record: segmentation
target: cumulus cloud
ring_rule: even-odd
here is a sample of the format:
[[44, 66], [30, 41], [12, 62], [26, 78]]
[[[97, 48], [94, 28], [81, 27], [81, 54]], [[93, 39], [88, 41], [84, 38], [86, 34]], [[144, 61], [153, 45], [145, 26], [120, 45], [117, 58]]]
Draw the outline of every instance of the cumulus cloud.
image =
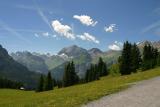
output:
[[87, 26], [95, 26], [98, 22], [97, 21], [93, 21], [93, 20], [90, 16], [84, 15], [79, 15], [81, 16], [77, 15], [74, 15], [73, 18], [78, 20], [83, 24]]
[[72, 34], [72, 30], [70, 26], [61, 24], [62, 23], [57, 20], [53, 20], [55, 21], [52, 21], [52, 26], [55, 32], [56, 32], [62, 36], [63, 36], [70, 39], [75, 39], [75, 37], [73, 33]]
[[83, 35], [78, 35], [76, 36], [82, 40], [90, 41], [98, 44], [100, 43], [96, 38], [88, 33], [84, 33]]
[[118, 51], [122, 49], [123, 43], [121, 42], [115, 41], [113, 44], [108, 46], [109, 49], [113, 50]]
[[107, 32], [114, 32], [114, 31], [119, 29], [116, 28], [116, 24], [111, 24], [107, 27], [104, 27], [104, 30]]

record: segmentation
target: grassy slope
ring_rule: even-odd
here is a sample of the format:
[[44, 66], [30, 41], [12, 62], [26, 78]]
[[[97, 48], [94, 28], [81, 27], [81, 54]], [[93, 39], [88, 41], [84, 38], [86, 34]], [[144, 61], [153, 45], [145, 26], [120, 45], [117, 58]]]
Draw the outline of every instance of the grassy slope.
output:
[[94, 100], [100, 97], [114, 92], [126, 87], [128, 83], [134, 82], [150, 78], [157, 76], [160, 76], [160, 67], [154, 69], [143, 72], [141, 72], [134, 74], [126, 76], [110, 77], [111, 76], [101, 78], [101, 80], [93, 82], [86, 84], [78, 85], [66, 88], [58, 89], [56, 89], [52, 91], [44, 92], [40, 93], [36, 93], [32, 91], [21, 91], [17, 90], [1, 89], [0, 92], [0, 107], [73, 107], [78, 106], [91, 100]]

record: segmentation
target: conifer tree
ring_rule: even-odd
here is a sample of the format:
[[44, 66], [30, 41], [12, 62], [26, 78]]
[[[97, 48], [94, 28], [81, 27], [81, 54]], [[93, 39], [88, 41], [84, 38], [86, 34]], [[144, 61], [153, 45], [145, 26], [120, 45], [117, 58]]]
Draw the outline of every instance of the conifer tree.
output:
[[76, 73], [75, 70], [75, 66], [73, 61], [68, 63], [65, 65], [65, 67], [63, 77], [63, 87], [65, 87], [73, 85], [79, 82], [79, 78]]
[[157, 64], [157, 60], [158, 56], [159, 52], [158, 54], [158, 50], [159, 49], [155, 48], [152, 47], [153, 60], [152, 67], [152, 68], [156, 66]]
[[99, 72], [99, 76], [103, 76], [108, 75], [107, 67], [105, 63], [101, 57], [100, 57], [98, 62], [97, 71]]
[[120, 73], [123, 75], [131, 74], [132, 69], [131, 64], [132, 66], [131, 61], [132, 61], [131, 54], [132, 45], [131, 45], [127, 40], [124, 44], [121, 57], [119, 58], [120, 60]]
[[48, 72], [48, 74], [46, 78], [45, 85], [45, 91], [52, 90], [53, 90], [53, 80], [50, 72]]
[[157, 63], [158, 54], [158, 50], [152, 46], [150, 45], [145, 45], [143, 49], [143, 55], [142, 66], [142, 70], [146, 70], [151, 68], [155, 68], [154, 67]]
[[94, 81], [95, 80], [99, 80], [100, 75], [98, 69], [99, 71], [98, 65], [94, 64], [96, 65], [92, 64], [91, 65], [89, 69], [87, 69], [85, 77], [85, 81], [88, 82]]
[[43, 75], [41, 75], [39, 80], [38, 85], [36, 91], [39, 92], [43, 91], [44, 85], [44, 79]]
[[71, 71], [71, 85], [77, 84], [79, 82], [79, 78], [76, 73], [75, 70], [75, 65], [73, 61], [70, 63], [70, 65], [71, 69], [70, 67]]
[[89, 82], [89, 72], [90, 72], [88, 68], [85, 74], [85, 82]]
[[134, 43], [132, 47], [131, 54], [131, 70], [132, 72], [136, 72], [136, 70], [140, 67], [141, 61], [141, 57], [139, 49], [135, 43]]
[[160, 66], [160, 53], [159, 51], [157, 58], [157, 65]]
[[98, 67], [97, 65], [99, 74], [101, 77], [103, 74], [103, 65], [104, 63], [101, 57], [100, 56], [98, 63]]

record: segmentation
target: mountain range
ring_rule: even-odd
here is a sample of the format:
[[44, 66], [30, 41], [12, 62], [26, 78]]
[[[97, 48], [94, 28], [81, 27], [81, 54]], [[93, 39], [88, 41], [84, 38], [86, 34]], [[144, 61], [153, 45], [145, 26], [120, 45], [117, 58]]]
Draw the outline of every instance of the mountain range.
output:
[[12, 53], [10, 54], [13, 58], [15, 60], [28, 68], [29, 70], [45, 74], [49, 71], [51, 71], [52, 75], [57, 79], [62, 79], [63, 71], [65, 63], [72, 60], [74, 61], [77, 74], [81, 77], [83, 77], [87, 68], [89, 67], [91, 63], [97, 63], [99, 57], [102, 57], [105, 61], [108, 64], [112, 62], [112, 63], [116, 62], [121, 52], [119, 51], [115, 51], [109, 50], [111, 51], [104, 52], [97, 48], [94, 48], [87, 50], [78, 46], [74, 45], [71, 45], [73, 46], [66, 47], [60, 50], [57, 55], [44, 54], [40, 54], [35, 52], [32, 53], [27, 51], [21, 52]]
[[[117, 62], [118, 57], [121, 55], [121, 51], [119, 51], [109, 50], [104, 52], [97, 48], [93, 48], [88, 50], [75, 45], [70, 46], [64, 48], [59, 51], [57, 55], [46, 54], [42, 54], [34, 52], [26, 52], [28, 51], [12, 53], [9, 55], [6, 49], [4, 49], [0, 44], [0, 78], [5, 78], [17, 81], [23, 82], [24, 84], [27, 88], [35, 88], [38, 79], [40, 75], [40, 73], [45, 74], [49, 71], [51, 72], [53, 77], [58, 80], [63, 78], [62, 77], [64, 69], [64, 65], [69, 61], [73, 60], [74, 61], [77, 74], [81, 77], [83, 77], [85, 73], [87, 68], [89, 67], [91, 63], [97, 63], [99, 57], [102, 57], [105, 62], [109, 65], [113, 64], [113, 63]], [[146, 44], [150, 44], [157, 48], [160, 52], [160, 41], [155, 42], [145, 41], [137, 44], [141, 51], [143, 47]]]
[[16, 81], [21, 82], [23, 83], [26, 88], [30, 89], [35, 88], [35, 87], [37, 83], [37, 79], [39, 78], [39, 74], [32, 71], [28, 70], [28, 68], [14, 60], [8, 53], [6, 49], [4, 49], [0, 44], [0, 78], [5, 78]]

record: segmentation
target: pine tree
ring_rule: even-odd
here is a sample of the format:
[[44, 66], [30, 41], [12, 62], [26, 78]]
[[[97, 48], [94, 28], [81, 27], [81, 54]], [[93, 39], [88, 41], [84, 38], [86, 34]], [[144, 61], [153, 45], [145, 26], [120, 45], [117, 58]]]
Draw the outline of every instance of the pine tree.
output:
[[66, 64], [64, 68], [63, 81], [63, 87], [64, 87], [68, 86], [69, 82], [68, 84], [69, 79], [68, 81], [69, 75], [69, 74], [68, 70], [69, 72], [68, 68], [68, 64]]
[[98, 63], [98, 71], [100, 76], [104, 75], [103, 74], [103, 65], [104, 63], [101, 57], [100, 56]]
[[103, 67], [102, 71], [102, 75], [105, 76], [109, 74], [108, 71], [106, 63], [103, 63], [102, 69]]
[[107, 67], [105, 63], [101, 57], [100, 57], [98, 62], [98, 66], [96, 67], [98, 67], [97, 71], [99, 72], [99, 76], [103, 76], [108, 75], [108, 72]]
[[157, 58], [157, 65], [160, 66], [160, 53], [159, 51]]
[[72, 61], [70, 65], [71, 69], [70, 67], [71, 71], [71, 85], [77, 84], [79, 82], [79, 78], [76, 73], [75, 70], [75, 65], [73, 61]]
[[158, 54], [158, 50], [152, 46], [150, 45], [145, 45], [143, 49], [143, 55], [142, 66], [142, 70], [146, 70], [152, 68], [154, 68], [157, 63]]
[[141, 61], [141, 57], [139, 49], [135, 43], [134, 44], [132, 47], [131, 54], [131, 70], [132, 72], [136, 72], [136, 70], [140, 67]]
[[65, 87], [73, 85], [79, 82], [79, 78], [76, 73], [75, 70], [75, 66], [73, 61], [68, 63], [65, 65], [65, 67], [63, 77], [63, 87]]
[[43, 75], [41, 75], [39, 81], [36, 91], [39, 92], [43, 91], [44, 83], [44, 79]]
[[52, 90], [53, 90], [53, 80], [50, 72], [48, 72], [48, 73], [45, 83], [46, 81], [45, 86], [45, 91]]
[[153, 57], [153, 61], [152, 65], [153, 63], [152, 67], [155, 67], [157, 64], [158, 53], [159, 55], [158, 50], [157, 48], [153, 48], [152, 51]]
[[85, 77], [85, 81], [88, 82], [94, 81], [95, 80], [99, 80], [100, 75], [98, 70], [99, 70], [98, 66], [96, 63], [95, 65], [93, 64], [92, 63], [89, 69], [87, 69]]
[[132, 67], [131, 63], [131, 59], [132, 61], [131, 56], [131, 50], [132, 46], [127, 40], [124, 44], [121, 57], [120, 58], [120, 73], [123, 75], [131, 74], [132, 69], [131, 65]]
[[89, 82], [89, 72], [90, 72], [88, 68], [85, 74], [85, 82]]
[[[94, 65], [94, 72], [95, 72], [95, 75], [94, 75], [95, 78], [94, 78], [94, 80], [99, 80], [100, 76], [98, 71], [98, 65], [96, 64]], [[104, 76], [104, 74], [103, 74], [104, 72], [102, 72], [102, 74]], [[104, 67], [103, 67], [104, 68]], [[104, 70], [104, 69], [103, 70]]]

